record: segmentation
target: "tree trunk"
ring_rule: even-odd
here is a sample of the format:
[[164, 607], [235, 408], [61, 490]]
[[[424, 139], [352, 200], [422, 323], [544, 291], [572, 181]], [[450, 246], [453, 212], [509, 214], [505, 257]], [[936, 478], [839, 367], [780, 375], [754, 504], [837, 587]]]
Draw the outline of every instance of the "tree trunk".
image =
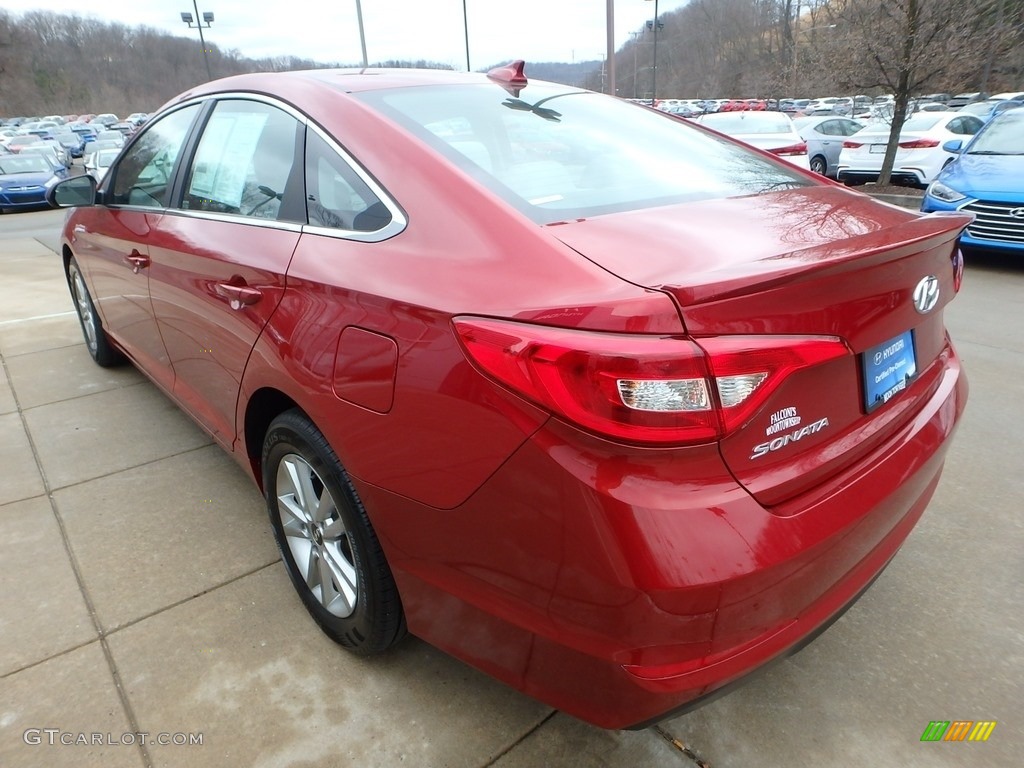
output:
[[890, 184], [892, 171], [898, 149], [900, 134], [906, 119], [913, 71], [915, 66], [916, 46], [920, 23], [920, 11], [919, 0], [908, 0], [907, 7], [906, 30], [900, 58], [900, 63], [896, 87], [893, 117], [884, 159], [877, 183], [881, 186]]

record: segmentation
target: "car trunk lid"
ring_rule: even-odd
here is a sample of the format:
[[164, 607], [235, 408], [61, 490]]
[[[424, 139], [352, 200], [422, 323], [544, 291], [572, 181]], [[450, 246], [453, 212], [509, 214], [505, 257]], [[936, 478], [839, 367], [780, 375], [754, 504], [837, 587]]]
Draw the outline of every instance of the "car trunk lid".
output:
[[[791, 373], [766, 399], [756, 412], [720, 442], [721, 454], [736, 478], [761, 502], [771, 507], [810, 489], [854, 463], [910, 419], [936, 383], [946, 342], [941, 310], [954, 294], [956, 236], [971, 219], [961, 214], [920, 216], [834, 186], [817, 187], [633, 212], [552, 226], [553, 234], [575, 250], [628, 281], [669, 293], [677, 302], [688, 334], [696, 339], [725, 336], [824, 336], [841, 338], [850, 351], [849, 355]], [[915, 308], [915, 290], [935, 299], [925, 313]]]

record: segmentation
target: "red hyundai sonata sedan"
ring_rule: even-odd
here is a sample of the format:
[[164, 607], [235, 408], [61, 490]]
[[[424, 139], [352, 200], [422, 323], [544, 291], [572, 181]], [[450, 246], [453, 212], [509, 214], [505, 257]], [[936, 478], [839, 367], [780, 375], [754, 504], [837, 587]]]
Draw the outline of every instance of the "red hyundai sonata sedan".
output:
[[128, 358], [234, 456], [262, 489], [285, 565], [303, 603], [326, 633], [356, 654], [383, 651], [410, 632], [554, 707], [604, 727], [640, 726], [694, 703], [802, 644], [836, 618], [876, 577], [905, 540], [935, 490], [952, 433], [965, 405], [967, 385], [942, 320], [963, 273], [956, 242], [967, 216], [918, 214], [884, 205], [705, 129], [605, 96], [525, 78], [519, 63], [484, 75], [413, 71], [322, 71], [234, 77], [198, 87], [167, 104], [130, 142], [99, 187], [88, 176], [62, 182], [49, 195], [54, 205], [75, 206], [63, 231], [63, 262], [89, 351], [101, 366]]

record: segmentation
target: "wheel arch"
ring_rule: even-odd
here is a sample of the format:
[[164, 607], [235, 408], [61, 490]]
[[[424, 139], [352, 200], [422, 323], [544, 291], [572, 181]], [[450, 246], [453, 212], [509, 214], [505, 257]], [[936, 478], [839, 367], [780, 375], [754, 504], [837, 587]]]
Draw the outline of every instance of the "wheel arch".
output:
[[297, 409], [309, 418], [308, 414], [290, 397], [280, 390], [270, 387], [263, 387], [254, 392], [247, 402], [244, 418], [244, 429], [243, 436], [246, 454], [254, 477], [262, 493], [264, 489], [261, 464], [264, 437], [271, 422], [281, 414], [288, 410]]

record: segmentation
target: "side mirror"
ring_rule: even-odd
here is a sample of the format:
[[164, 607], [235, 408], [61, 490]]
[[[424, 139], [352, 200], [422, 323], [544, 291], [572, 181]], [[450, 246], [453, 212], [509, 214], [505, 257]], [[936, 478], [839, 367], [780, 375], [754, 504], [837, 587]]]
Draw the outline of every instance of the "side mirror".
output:
[[942, 146], [942, 149], [947, 152], [954, 153], [958, 153], [962, 150], [964, 142], [960, 139], [956, 139], [945, 142]]
[[46, 199], [51, 208], [61, 208], [85, 206], [92, 206], [96, 201], [96, 195], [97, 185], [95, 179], [88, 175], [84, 175], [66, 179], [58, 183], [48, 190], [46, 194]]

